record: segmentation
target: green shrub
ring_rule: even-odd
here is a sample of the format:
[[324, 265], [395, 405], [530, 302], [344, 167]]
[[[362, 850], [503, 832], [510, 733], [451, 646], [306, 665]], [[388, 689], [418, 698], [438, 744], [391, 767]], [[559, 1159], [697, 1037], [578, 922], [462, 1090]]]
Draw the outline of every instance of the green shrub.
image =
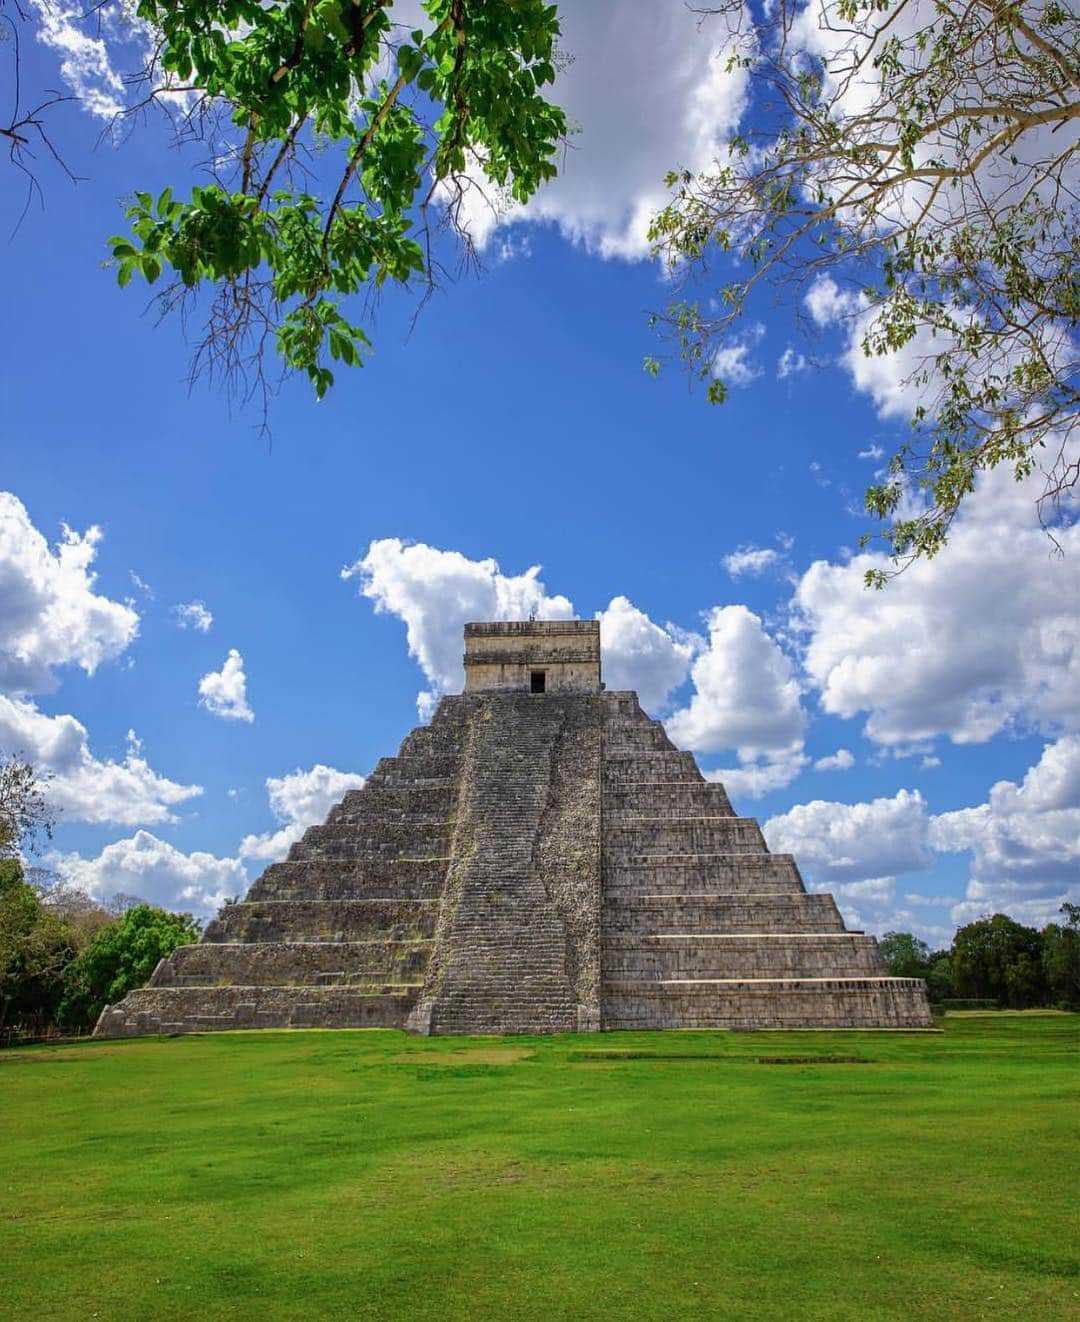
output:
[[114, 923], [97, 934], [64, 971], [64, 995], [57, 1011], [57, 1021], [66, 1027], [89, 1026], [95, 1023], [106, 1004], [112, 1004], [146, 983], [159, 961], [179, 946], [198, 941], [200, 924], [189, 914], [176, 914], [145, 904], [139, 904], [128, 910]]

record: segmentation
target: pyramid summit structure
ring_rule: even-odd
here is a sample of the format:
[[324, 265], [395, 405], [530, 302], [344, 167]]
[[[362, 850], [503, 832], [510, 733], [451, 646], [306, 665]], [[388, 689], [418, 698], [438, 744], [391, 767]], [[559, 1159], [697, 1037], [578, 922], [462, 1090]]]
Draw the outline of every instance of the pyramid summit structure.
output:
[[381, 759], [371, 776], [254, 882], [243, 902], [225, 906], [197, 944], [181, 947], [159, 964], [147, 986], [104, 1010], [95, 1031], [99, 1037], [266, 1027], [394, 1027], [430, 1034], [541, 1033], [618, 1029], [925, 1028], [932, 1024], [923, 981], [890, 977], [873, 936], [847, 930], [831, 895], [807, 892], [792, 855], [770, 853], [756, 819], [735, 816], [723, 786], [705, 781], [691, 754], [678, 750], [630, 692], [606, 691], [601, 681], [598, 621], [532, 621], [465, 625], [465, 692], [442, 698], [430, 724], [409, 733], [395, 757]]

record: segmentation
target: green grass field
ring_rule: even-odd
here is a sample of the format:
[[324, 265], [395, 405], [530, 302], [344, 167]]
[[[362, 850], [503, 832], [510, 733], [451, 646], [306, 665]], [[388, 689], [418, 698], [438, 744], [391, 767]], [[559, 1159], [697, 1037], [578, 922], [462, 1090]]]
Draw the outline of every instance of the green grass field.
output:
[[1078, 1318], [1078, 1015], [950, 1015], [944, 1034], [621, 1034], [529, 1039], [416, 1039], [392, 1032], [268, 1032], [38, 1048], [0, 1053], [0, 1314], [20, 1319], [597, 1318]]

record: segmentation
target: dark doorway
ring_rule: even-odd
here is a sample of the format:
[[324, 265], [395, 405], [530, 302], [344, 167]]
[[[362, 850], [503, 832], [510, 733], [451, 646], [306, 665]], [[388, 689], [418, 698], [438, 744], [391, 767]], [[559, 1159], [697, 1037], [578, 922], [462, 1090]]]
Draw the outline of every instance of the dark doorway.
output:
[[535, 694], [545, 692], [545, 681], [546, 677], [544, 671], [531, 671], [531, 678], [530, 691]]

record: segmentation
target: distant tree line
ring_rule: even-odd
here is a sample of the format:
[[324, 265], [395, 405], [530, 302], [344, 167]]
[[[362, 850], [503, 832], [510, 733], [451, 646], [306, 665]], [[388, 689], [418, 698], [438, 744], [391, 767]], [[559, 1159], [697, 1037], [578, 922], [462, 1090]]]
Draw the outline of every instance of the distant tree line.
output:
[[147, 981], [158, 961], [180, 945], [198, 940], [199, 924], [191, 915], [171, 913], [121, 893], [104, 903], [75, 888], [62, 885], [50, 872], [28, 868], [23, 860], [42, 836], [50, 837], [54, 820], [46, 798], [47, 778], [21, 757], [0, 758], [0, 1038], [42, 1035], [56, 1028], [74, 1030], [92, 1027], [105, 1004], [114, 1002]]
[[880, 942], [881, 950], [892, 976], [924, 978], [931, 1002], [979, 1000], [1010, 1008], [1057, 1006], [1061, 1008], [1080, 1008], [1080, 904], [1064, 903], [1061, 908], [1062, 921], [1038, 929], [1023, 925], [1000, 913], [959, 928], [949, 949], [932, 950], [927, 943], [908, 932], [887, 932]]

